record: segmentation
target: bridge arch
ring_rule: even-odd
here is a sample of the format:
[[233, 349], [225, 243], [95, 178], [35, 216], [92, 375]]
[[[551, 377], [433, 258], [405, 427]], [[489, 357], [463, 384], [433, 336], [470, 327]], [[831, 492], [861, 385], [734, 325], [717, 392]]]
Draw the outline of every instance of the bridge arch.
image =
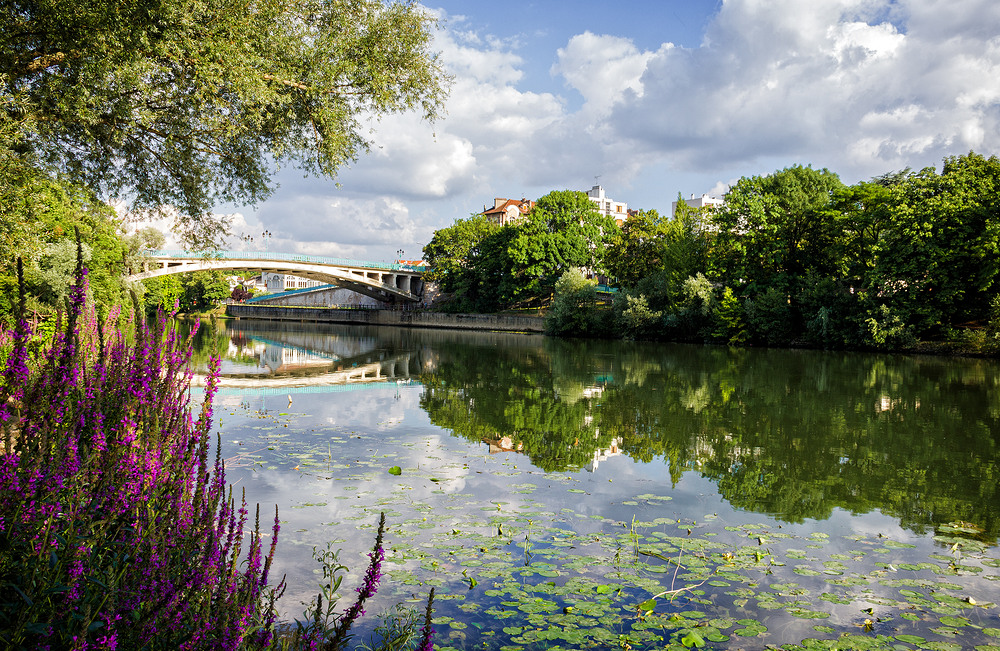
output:
[[150, 278], [206, 270], [248, 270], [295, 275], [348, 289], [381, 301], [392, 302], [402, 301], [417, 302], [421, 300], [424, 290], [423, 274], [427, 268], [395, 263], [383, 263], [291, 254], [227, 251], [213, 251], [201, 255], [182, 251], [153, 251], [147, 256], [143, 271], [129, 275], [126, 280], [136, 282]]

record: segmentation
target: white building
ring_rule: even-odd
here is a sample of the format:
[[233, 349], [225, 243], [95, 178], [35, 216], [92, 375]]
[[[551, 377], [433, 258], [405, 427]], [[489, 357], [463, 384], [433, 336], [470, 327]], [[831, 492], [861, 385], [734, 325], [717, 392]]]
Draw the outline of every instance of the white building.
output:
[[[725, 198], [717, 198], [706, 194], [696, 197], [693, 193], [689, 199], [684, 199], [684, 203], [688, 206], [696, 209], [706, 207], [716, 208], [724, 204]], [[671, 205], [671, 217], [676, 216], [676, 210], [679, 202], [675, 201]]]
[[588, 198], [596, 204], [598, 210], [601, 214], [615, 219], [619, 226], [627, 219], [628, 213], [628, 207], [626, 202], [617, 202], [606, 196], [603, 186], [595, 185], [587, 194]]
[[315, 287], [326, 284], [320, 281], [312, 280], [291, 275], [266, 272], [262, 275], [268, 292], [278, 292]]

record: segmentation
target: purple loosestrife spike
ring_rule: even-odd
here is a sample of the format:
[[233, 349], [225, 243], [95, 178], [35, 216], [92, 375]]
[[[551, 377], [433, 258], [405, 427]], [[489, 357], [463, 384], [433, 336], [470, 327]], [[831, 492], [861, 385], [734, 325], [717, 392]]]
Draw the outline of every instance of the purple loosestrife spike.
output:
[[342, 648], [348, 642], [348, 631], [358, 617], [364, 614], [363, 605], [365, 601], [376, 593], [381, 576], [381, 565], [384, 559], [384, 552], [382, 543], [385, 526], [385, 513], [381, 512], [379, 526], [374, 547], [369, 556], [371, 560], [362, 586], [358, 588], [358, 597], [353, 605], [340, 617], [340, 621], [332, 637], [327, 642], [323, 648], [327, 651], [335, 651]]
[[433, 607], [433, 603], [435, 588], [431, 587], [425, 611], [424, 624], [421, 630], [421, 640], [415, 651], [433, 651], [433, 635], [434, 631], [431, 625], [432, 621]]

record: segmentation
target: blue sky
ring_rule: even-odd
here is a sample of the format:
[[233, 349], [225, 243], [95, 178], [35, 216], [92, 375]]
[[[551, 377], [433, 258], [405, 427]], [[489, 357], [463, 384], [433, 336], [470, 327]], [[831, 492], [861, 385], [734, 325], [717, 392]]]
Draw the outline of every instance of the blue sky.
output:
[[[280, 190], [261, 205], [219, 207], [234, 214], [235, 234], [271, 231], [270, 250], [387, 261], [401, 248], [406, 258], [416, 258], [435, 230], [480, 210], [495, 197], [539, 197], [552, 190], [588, 190], [597, 178], [609, 196], [632, 207], [668, 212], [677, 194], [720, 194], [739, 177], [769, 173], [796, 163], [831, 169], [849, 184], [902, 168], [940, 167], [942, 157], [976, 151], [987, 155], [1000, 153], [1000, 4], [994, 0], [620, 0], [483, 1], [424, 0], [424, 6], [442, 20], [434, 42], [454, 80], [445, 118], [430, 126], [411, 115], [391, 116], [374, 125], [372, 152], [342, 171], [336, 180], [307, 178], [291, 169], [279, 173]], [[249, 248], [262, 247], [259, 236]]]

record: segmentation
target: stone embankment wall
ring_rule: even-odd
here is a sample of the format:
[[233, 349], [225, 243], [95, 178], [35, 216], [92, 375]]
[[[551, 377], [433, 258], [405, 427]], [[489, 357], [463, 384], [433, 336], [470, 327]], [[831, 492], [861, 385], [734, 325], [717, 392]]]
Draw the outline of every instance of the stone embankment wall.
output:
[[538, 317], [473, 314], [449, 314], [425, 311], [345, 309], [271, 306], [229, 304], [226, 310], [226, 316], [237, 318], [327, 323], [379, 325], [515, 332], [544, 332], [544, 318]]

